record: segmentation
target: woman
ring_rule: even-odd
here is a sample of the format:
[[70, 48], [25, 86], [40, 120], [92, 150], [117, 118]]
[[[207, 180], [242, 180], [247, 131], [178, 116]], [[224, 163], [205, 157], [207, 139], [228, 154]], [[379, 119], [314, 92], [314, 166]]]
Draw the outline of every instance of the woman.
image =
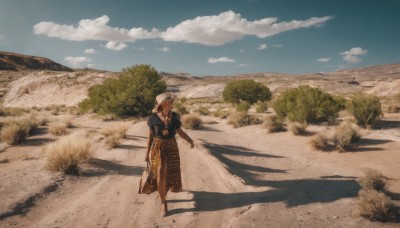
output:
[[152, 115], [148, 120], [149, 132], [146, 157], [145, 158], [146, 162], [150, 162], [151, 166], [151, 179], [150, 184], [152, 192], [158, 191], [160, 196], [162, 206], [161, 211], [161, 216], [166, 216], [168, 211], [166, 199], [167, 192], [171, 189], [171, 192], [178, 192], [182, 191], [182, 187], [180, 167], [180, 161], [179, 152], [175, 136], [176, 133], [190, 144], [191, 149], [194, 147], [193, 141], [182, 129], [179, 115], [172, 111], [174, 99], [172, 97], [171, 93], [167, 92], [161, 94], [156, 97], [157, 104]]

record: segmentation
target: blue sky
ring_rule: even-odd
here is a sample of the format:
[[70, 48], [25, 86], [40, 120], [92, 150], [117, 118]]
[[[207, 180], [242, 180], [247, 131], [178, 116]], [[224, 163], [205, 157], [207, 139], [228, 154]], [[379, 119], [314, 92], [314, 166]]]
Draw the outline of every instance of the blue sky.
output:
[[113, 71], [120, 71], [125, 67], [143, 63], [152, 65], [159, 71], [172, 72], [186, 72], [196, 76], [213, 75], [233, 75], [243, 73], [266, 72], [299, 73], [327, 72], [342, 69], [400, 62], [400, 1], [394, 0], [290, 0], [271, 1], [267, 0], [128, 0], [103, 1], [99, 0], [0, 0], [0, 50], [45, 57], [74, 68], [89, 67]]

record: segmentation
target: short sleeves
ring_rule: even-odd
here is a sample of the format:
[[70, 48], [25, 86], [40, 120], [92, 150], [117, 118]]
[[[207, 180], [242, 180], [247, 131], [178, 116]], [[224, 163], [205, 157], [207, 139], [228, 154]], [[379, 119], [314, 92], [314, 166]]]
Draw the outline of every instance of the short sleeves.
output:
[[154, 131], [154, 127], [153, 118], [152, 117], [154, 116], [152, 116], [148, 119], [147, 124], [149, 128], [149, 129]]
[[180, 128], [182, 124], [180, 119], [180, 115], [176, 113], [175, 114], [175, 123], [176, 121], [175, 125], [175, 129], [179, 129]]

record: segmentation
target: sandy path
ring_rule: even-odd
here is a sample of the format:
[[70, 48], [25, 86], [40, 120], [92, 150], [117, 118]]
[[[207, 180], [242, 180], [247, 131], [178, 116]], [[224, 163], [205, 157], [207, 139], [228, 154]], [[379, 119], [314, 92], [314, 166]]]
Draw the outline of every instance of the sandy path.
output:
[[[385, 156], [380, 156], [379, 164], [374, 163], [373, 158], [377, 156], [376, 151], [366, 149], [361, 153], [338, 154], [311, 151], [307, 144], [309, 138], [292, 136], [289, 132], [269, 134], [258, 126], [233, 129], [224, 123], [209, 125], [202, 131], [186, 131], [196, 140], [197, 146], [190, 151], [186, 143], [178, 138], [181, 154], [184, 192], [168, 195], [170, 216], [161, 219], [158, 194], [154, 193], [150, 195], [138, 195], [137, 191], [140, 175], [143, 170], [147, 128], [144, 121], [131, 126], [128, 132], [129, 138], [118, 148], [108, 152], [97, 144], [94, 162], [86, 166], [82, 177], [67, 177], [60, 188], [35, 204], [25, 216], [14, 216], [0, 222], [0, 226], [31, 227], [303, 227], [392, 227], [396, 225], [372, 223], [352, 215], [354, 210], [354, 200], [359, 189], [354, 177], [359, 176], [362, 168], [371, 166], [380, 170], [383, 174], [392, 178], [392, 191], [400, 193], [399, 184], [400, 174], [393, 171], [400, 158], [397, 150], [400, 146], [399, 142], [394, 140], [380, 144], [385, 150]], [[376, 148], [376, 143], [370, 147]]]

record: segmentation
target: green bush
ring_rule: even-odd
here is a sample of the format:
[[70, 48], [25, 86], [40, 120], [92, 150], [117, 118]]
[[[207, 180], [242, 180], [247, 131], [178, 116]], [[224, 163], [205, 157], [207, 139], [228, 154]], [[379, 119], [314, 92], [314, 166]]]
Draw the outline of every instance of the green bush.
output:
[[251, 104], [249, 102], [245, 101], [241, 101], [237, 106], [236, 109], [237, 107], [237, 111], [242, 112], [249, 112], [247, 111], [251, 108]]
[[273, 102], [272, 106], [279, 117], [283, 119], [287, 117], [291, 121], [303, 123], [305, 122], [310, 123], [319, 123], [329, 121], [331, 121], [336, 118], [340, 109], [340, 104], [329, 94], [317, 88], [313, 88], [309, 86], [299, 86], [299, 87], [291, 89], [285, 91]]
[[103, 84], [96, 85], [92, 86], [89, 90], [88, 98], [82, 101], [79, 106], [82, 111], [92, 110], [101, 114], [115, 114], [119, 116], [144, 116], [149, 114], [154, 107], [155, 97], [159, 94], [166, 91], [166, 84], [158, 73], [152, 66], [143, 64], [141, 65], [137, 65], [123, 69], [123, 71], [117, 79], [106, 79]]
[[224, 100], [231, 103], [238, 104], [242, 101], [246, 101], [252, 105], [258, 101], [267, 101], [271, 99], [272, 94], [269, 88], [260, 83], [256, 82], [253, 80], [240, 80], [236, 81], [228, 82], [225, 87], [222, 95]]
[[352, 99], [347, 105], [347, 110], [353, 115], [357, 122], [357, 124], [365, 128], [366, 127], [373, 125], [376, 121], [382, 119], [383, 115], [381, 108], [381, 104], [378, 97], [371, 95], [369, 95], [358, 93]]

